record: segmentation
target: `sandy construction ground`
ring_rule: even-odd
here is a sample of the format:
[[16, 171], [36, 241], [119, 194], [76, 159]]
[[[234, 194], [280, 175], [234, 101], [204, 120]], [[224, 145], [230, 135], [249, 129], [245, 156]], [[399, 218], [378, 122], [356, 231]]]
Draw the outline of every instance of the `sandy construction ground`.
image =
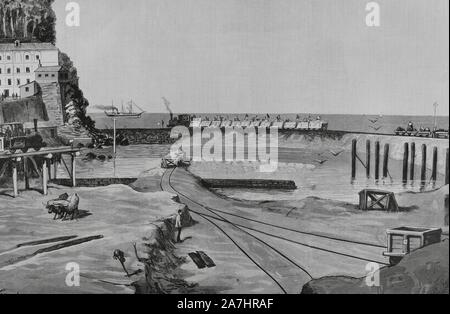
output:
[[[49, 196], [45, 197], [36, 192], [28, 192], [21, 194], [19, 198], [13, 199], [6, 196], [0, 196], [1, 207], [0, 212], [0, 288], [6, 293], [132, 293], [136, 291], [129, 285], [139, 277], [126, 278], [120, 264], [112, 258], [115, 248], [124, 251], [127, 259], [126, 266], [131, 272], [144, 268], [135, 258], [132, 243], [137, 242], [138, 247], [142, 247], [143, 239], [149, 239], [158, 231], [154, 221], [175, 214], [180, 205], [172, 201], [170, 194], [162, 192], [144, 194], [134, 191], [129, 186], [108, 186], [110, 187], [68, 189], [62, 188], [51, 188]], [[53, 220], [53, 215], [49, 215], [45, 209], [43, 203], [65, 192], [70, 193], [78, 193], [81, 199], [80, 208], [84, 213], [85, 217], [72, 221]], [[18, 244], [45, 239], [72, 235], [79, 238], [102, 235], [101, 239], [47, 253], [31, 256], [37, 250], [54, 245], [55, 243], [17, 248]], [[65, 268], [67, 264], [73, 262], [78, 263], [82, 274], [80, 287], [68, 287], [65, 282], [68, 272]], [[141, 256], [146, 255], [140, 250]]]

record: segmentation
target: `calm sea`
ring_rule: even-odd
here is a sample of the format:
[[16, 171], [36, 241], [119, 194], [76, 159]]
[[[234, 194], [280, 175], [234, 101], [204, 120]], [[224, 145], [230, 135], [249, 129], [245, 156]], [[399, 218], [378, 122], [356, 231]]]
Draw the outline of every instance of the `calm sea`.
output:
[[[336, 130], [360, 132], [381, 133], [391, 133], [400, 126], [406, 127], [409, 121], [413, 122], [418, 129], [421, 126], [433, 128], [434, 124], [434, 116], [379, 116], [357, 115], [320, 115], [324, 121], [328, 121], [330, 130]], [[168, 114], [160, 113], [146, 113], [139, 119], [132, 119], [122, 118], [117, 121], [117, 128], [161, 128], [163, 120], [166, 127], [170, 118]], [[113, 125], [111, 118], [106, 117], [103, 113], [90, 113], [90, 115], [96, 122], [96, 126], [101, 129], [112, 129]], [[449, 129], [449, 117], [440, 116], [437, 119], [438, 128]], [[297, 114], [283, 114], [279, 116], [283, 119], [289, 119], [295, 121]], [[230, 115], [222, 115], [231, 119], [237, 116], [242, 120], [245, 118], [245, 114], [228, 114]], [[196, 114], [197, 117], [208, 117], [212, 119], [216, 116], [221, 116], [221, 114]], [[319, 115], [315, 114], [300, 114], [301, 118], [310, 116], [315, 118]], [[270, 117], [274, 119], [278, 115], [274, 114]], [[260, 119], [266, 115], [259, 115]], [[252, 117], [257, 115], [249, 115]]]

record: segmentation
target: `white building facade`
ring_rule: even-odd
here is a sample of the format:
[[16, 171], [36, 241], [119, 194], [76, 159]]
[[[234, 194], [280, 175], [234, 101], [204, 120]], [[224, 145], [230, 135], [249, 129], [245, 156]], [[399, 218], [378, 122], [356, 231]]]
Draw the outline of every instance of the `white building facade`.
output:
[[20, 97], [20, 86], [31, 83], [36, 80], [35, 71], [41, 66], [59, 66], [59, 51], [52, 43], [23, 43], [17, 41], [13, 43], [0, 43], [0, 97], [7, 98], [14, 96]]

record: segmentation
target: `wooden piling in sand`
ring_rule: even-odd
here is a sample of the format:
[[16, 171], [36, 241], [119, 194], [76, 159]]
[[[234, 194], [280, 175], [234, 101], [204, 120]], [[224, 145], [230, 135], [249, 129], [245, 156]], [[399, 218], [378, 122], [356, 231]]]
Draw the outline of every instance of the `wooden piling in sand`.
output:
[[367, 178], [370, 178], [371, 160], [371, 142], [372, 141], [368, 140], [366, 142], [366, 174]]
[[375, 146], [375, 180], [379, 180], [380, 155], [380, 142], [378, 141], [376, 141]]
[[449, 161], [449, 150], [447, 147], [446, 152], [446, 162], [445, 179], [445, 185], [448, 185], [449, 183], [450, 170], [449, 166], [450, 168]]
[[384, 151], [383, 168], [383, 178], [387, 178], [389, 174], [388, 168], [389, 156], [389, 152], [390, 148], [389, 144], [385, 144]]
[[411, 182], [414, 182], [415, 178], [415, 167], [416, 149], [415, 142], [412, 142], [411, 145], [411, 152], [410, 169], [410, 178]]
[[403, 171], [402, 180], [403, 184], [406, 184], [408, 180], [408, 172], [409, 154], [409, 143], [405, 143], [404, 146], [403, 166]]
[[432, 175], [431, 179], [433, 184], [435, 184], [437, 180], [437, 175], [438, 157], [438, 148], [434, 146], [433, 151], [432, 169]]
[[427, 147], [424, 143], [422, 146], [422, 156], [421, 173], [421, 183], [423, 186], [426, 182], [427, 164]]
[[351, 164], [352, 169], [351, 170], [351, 174], [352, 180], [355, 180], [356, 178], [356, 168], [357, 150], [357, 141], [355, 138], [352, 142], [352, 149], [351, 153], [352, 157]]

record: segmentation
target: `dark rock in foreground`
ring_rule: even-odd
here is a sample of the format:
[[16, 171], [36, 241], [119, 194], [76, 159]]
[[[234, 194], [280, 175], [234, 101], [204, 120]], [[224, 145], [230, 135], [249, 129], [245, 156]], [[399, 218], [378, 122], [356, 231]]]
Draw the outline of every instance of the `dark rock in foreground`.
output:
[[334, 277], [325, 277], [320, 279], [312, 280], [303, 287], [302, 294], [449, 294], [449, 242], [447, 240], [443, 242], [435, 245], [429, 246], [414, 252], [404, 258], [397, 266], [384, 268], [380, 270], [380, 287], [369, 287], [366, 283], [366, 278]]

